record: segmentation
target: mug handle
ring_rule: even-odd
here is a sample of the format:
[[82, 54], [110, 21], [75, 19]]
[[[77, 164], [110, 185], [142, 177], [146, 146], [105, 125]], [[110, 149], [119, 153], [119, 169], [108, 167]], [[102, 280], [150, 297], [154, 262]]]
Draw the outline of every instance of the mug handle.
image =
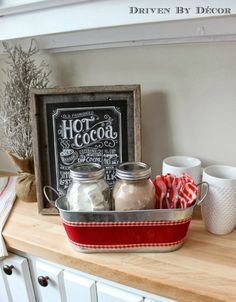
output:
[[55, 200], [51, 200], [48, 195], [47, 192], [47, 190], [50, 190], [54, 192], [57, 196], [58, 197], [60, 197], [58, 192], [52, 187], [48, 185], [47, 185], [43, 187], [43, 192], [45, 197], [50, 204], [55, 207]]
[[206, 189], [204, 194], [200, 199], [196, 201], [195, 206], [198, 206], [203, 202], [207, 195], [209, 191], [209, 184], [206, 182], [204, 181], [200, 183], [196, 186], [198, 187], [204, 185]]

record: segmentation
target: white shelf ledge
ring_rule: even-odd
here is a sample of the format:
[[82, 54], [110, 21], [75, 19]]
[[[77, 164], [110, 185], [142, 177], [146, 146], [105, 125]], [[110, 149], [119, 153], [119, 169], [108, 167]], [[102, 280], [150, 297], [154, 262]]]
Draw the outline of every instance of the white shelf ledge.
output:
[[[194, 11], [196, 1], [181, 0], [187, 4], [192, 7], [192, 13], [188, 15], [175, 15], [174, 10], [173, 1], [165, 0], [165, 8], [169, 5], [172, 9], [172, 13], [167, 15], [147, 14], [141, 14], [133, 15], [129, 13], [130, 3], [137, 3], [142, 4], [145, 8], [146, 1], [137, 1], [113, 0], [70, 0], [66, 1], [60, 0], [18, 0], [19, 6], [6, 6], [9, 1], [3, 0], [3, 4], [0, 5], [0, 40], [11, 40], [22, 44], [28, 45], [30, 39], [34, 37], [39, 47], [42, 51], [53, 52], [62, 52], [78, 50], [144, 45], [198, 42], [227, 41], [236, 41], [236, 2], [231, 7], [233, 14], [221, 16], [205, 17], [201, 15], [197, 17]], [[148, 6], [156, 7], [158, 2], [150, 0]], [[222, 4], [222, 1], [214, 1]], [[0, 53], [2, 49], [0, 45]]]
[[12, 1], [6, 0], [2, 0], [0, 4], [0, 16], [4, 16], [14, 14], [22, 13], [44, 9], [51, 8], [64, 5], [67, 5], [80, 2], [85, 2], [90, 0], [37, 0], [10, 0]]

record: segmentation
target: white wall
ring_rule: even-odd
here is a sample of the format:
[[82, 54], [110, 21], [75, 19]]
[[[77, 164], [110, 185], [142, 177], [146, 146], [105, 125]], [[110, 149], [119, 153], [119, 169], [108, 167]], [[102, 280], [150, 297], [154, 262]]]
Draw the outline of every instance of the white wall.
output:
[[[153, 168], [154, 174], [159, 173], [161, 168], [161, 162], [164, 157], [176, 154], [184, 154], [199, 157], [205, 165], [214, 163], [236, 165], [236, 43], [228, 43], [191, 44], [175, 45], [162, 45], [86, 51], [63, 54], [54, 54], [47, 58], [53, 70], [52, 82], [60, 86], [106, 85], [113, 84], [141, 84], [142, 94], [142, 139], [143, 161], [148, 162]], [[11, 165], [2, 152], [0, 158], [0, 169], [10, 169]], [[0, 61], [0, 69], [4, 62]]]

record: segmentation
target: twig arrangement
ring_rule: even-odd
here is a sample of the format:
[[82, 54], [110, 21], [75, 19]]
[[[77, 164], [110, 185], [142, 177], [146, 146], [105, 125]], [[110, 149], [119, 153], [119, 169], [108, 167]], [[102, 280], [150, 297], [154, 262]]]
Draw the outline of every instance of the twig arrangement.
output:
[[2, 71], [7, 75], [7, 80], [4, 84], [4, 88], [0, 95], [0, 148], [11, 154], [16, 156], [21, 159], [32, 158], [32, 133], [30, 111], [30, 88], [44, 88], [48, 86], [49, 81], [48, 77], [51, 71], [48, 71], [48, 65], [43, 61], [37, 65], [33, 57], [38, 51], [33, 39], [28, 50], [24, 51], [20, 45], [12, 46], [5, 42], [3, 42], [3, 46], [8, 56], [8, 60], [7, 62], [8, 68]]

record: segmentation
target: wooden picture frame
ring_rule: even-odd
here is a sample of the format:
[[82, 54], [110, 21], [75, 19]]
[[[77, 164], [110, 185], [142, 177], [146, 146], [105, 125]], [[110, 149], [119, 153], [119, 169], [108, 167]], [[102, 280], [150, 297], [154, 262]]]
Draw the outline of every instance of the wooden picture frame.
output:
[[58, 214], [58, 211], [48, 202], [43, 194], [43, 187], [48, 184], [58, 191], [60, 195], [64, 195], [69, 184], [69, 169], [72, 164], [76, 162], [98, 162], [105, 166], [106, 177], [111, 187], [114, 181], [115, 166], [121, 162], [130, 161], [141, 161], [141, 108], [140, 85], [116, 85], [114, 86], [102, 86], [71, 88], [33, 89], [31, 109], [32, 116], [33, 142], [38, 207], [40, 214]]

